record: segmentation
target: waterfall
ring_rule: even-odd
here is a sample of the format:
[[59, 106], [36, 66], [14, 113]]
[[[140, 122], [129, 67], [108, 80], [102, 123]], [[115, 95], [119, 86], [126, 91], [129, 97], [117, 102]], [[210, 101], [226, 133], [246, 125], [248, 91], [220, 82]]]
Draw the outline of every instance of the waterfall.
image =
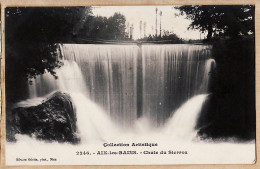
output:
[[83, 141], [89, 141], [89, 138], [93, 138], [106, 140], [118, 134], [117, 125], [127, 128], [133, 128], [136, 124], [138, 118], [141, 117], [147, 120], [155, 127], [163, 126], [165, 132], [175, 133], [176, 137], [183, 131], [182, 137], [189, 137], [194, 134], [194, 127], [202, 105], [206, 98], [210, 79], [210, 73], [216, 62], [211, 58], [211, 53], [210, 46], [204, 45], [191, 45], [187, 44], [175, 45], [149, 45], [147, 44], [139, 46], [135, 45], [113, 45], [73, 44], [60, 44], [59, 49], [64, 65], [60, 68], [55, 69], [58, 79], [55, 79], [49, 72], [32, 79], [32, 85], [29, 85], [29, 94], [32, 99], [42, 97], [54, 91], [59, 90], [70, 94], [75, 105], [78, 122], [77, 123], [79, 134], [84, 137]]
[[116, 126], [110, 119], [108, 115], [96, 104], [87, 98], [84, 94], [78, 93], [71, 93], [72, 100], [76, 108], [77, 120], [77, 126], [81, 140], [81, 143], [89, 143], [97, 140], [108, 141], [118, 136], [119, 134], [119, 130]]
[[179, 45], [143, 45], [142, 51], [143, 63], [143, 114], [152, 120], [155, 124], [159, 125], [165, 122], [166, 119], [171, 115], [172, 111], [177, 109], [185, 101], [195, 95], [207, 93], [208, 83], [208, 76], [210, 69], [207, 65], [211, 55], [210, 47], [206, 45], [186, 45], [181, 44]]
[[30, 98], [32, 98], [46, 95], [54, 91], [59, 90], [70, 93], [73, 92], [78, 92], [87, 95], [87, 89], [80, 69], [75, 61], [65, 60], [63, 61], [64, 65], [60, 68], [55, 70], [58, 77], [58, 79], [56, 79], [48, 72], [47, 72], [40, 76], [38, 76], [34, 79], [32, 79], [32, 85], [29, 85], [29, 94]]
[[208, 90], [210, 80], [209, 76], [210, 77], [211, 70], [216, 67], [216, 64], [214, 59], [207, 59], [207, 61], [205, 63], [205, 69], [202, 82], [201, 81], [200, 92], [204, 92]]
[[116, 123], [121, 123], [125, 126], [131, 126], [137, 118], [137, 71], [137, 60], [139, 49], [139, 47], [135, 45], [93, 45], [65, 44], [60, 46], [64, 60], [72, 60], [78, 63], [83, 73], [84, 78], [89, 91], [90, 99], [96, 103], [104, 109], [112, 118]]
[[164, 132], [170, 135], [174, 138], [180, 138], [185, 140], [186, 141], [191, 141], [196, 135], [197, 134], [195, 129], [196, 123], [200, 113], [202, 106], [208, 95], [209, 94], [202, 94], [193, 97], [183, 104], [173, 115], [168, 121], [165, 126]]

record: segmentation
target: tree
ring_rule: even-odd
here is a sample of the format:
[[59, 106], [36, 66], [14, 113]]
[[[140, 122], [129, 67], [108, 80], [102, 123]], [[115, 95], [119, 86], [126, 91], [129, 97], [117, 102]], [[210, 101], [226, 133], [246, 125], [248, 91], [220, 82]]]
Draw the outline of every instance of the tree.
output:
[[116, 40], [121, 40], [125, 38], [126, 34], [125, 32], [126, 28], [125, 21], [126, 21], [125, 16], [119, 13], [115, 13], [113, 16], [108, 18], [108, 33], [110, 38]]
[[185, 16], [187, 20], [188, 19], [192, 21], [188, 29], [197, 29], [203, 32], [207, 32], [207, 39], [211, 39], [214, 34], [222, 33], [233, 38], [242, 35], [247, 35], [254, 32], [254, 6], [250, 5], [237, 6], [237, 5], [228, 6], [224, 6], [218, 5], [219, 6], [209, 5], [211, 6], [203, 5], [196, 5], [194, 6], [179, 6], [174, 8], [179, 10], [181, 15]]
[[[24, 66], [22, 74], [22, 76], [26, 76], [27, 78], [31, 78], [43, 73], [47, 71], [54, 75], [56, 74], [53, 70], [55, 67], [60, 66], [60, 62], [57, 59], [57, 53], [56, 51], [57, 43], [67, 41], [67, 39], [72, 39], [76, 35], [88, 16], [92, 13], [90, 7], [81, 7], [77, 8], [67, 7], [62, 8], [6, 8], [6, 44], [8, 49], [7, 52], [8, 60], [12, 57], [18, 57], [12, 60], [23, 60], [20, 62], [20, 66]], [[8, 53], [14, 51], [17, 53]]]
[[119, 13], [115, 13], [114, 15], [108, 18], [106, 17], [98, 16], [94, 16], [90, 17], [89, 22], [86, 22], [81, 30], [81, 37], [88, 38], [90, 38], [94, 40], [100, 39], [105, 40], [123, 40], [126, 38], [126, 34], [125, 29], [126, 31], [126, 27], [125, 20], [126, 22], [125, 16]]
[[90, 23], [84, 27], [89, 27], [90, 31], [89, 29], [89, 35], [86, 35], [89, 37], [93, 39], [107, 39], [107, 35], [108, 19], [106, 17], [98, 16], [96, 17], [92, 17]]
[[6, 85], [7, 94], [12, 96], [6, 98], [17, 99], [27, 98], [19, 93], [26, 93], [27, 87], [27, 81], [46, 72], [51, 73], [54, 77], [58, 78], [55, 72], [55, 68], [60, 68], [63, 64], [58, 57], [59, 52], [57, 51], [59, 43], [80, 43], [86, 39], [92, 39], [121, 40], [125, 38], [125, 16], [119, 13], [116, 13], [112, 16], [108, 18], [99, 16], [97, 17], [93, 16], [91, 7], [17, 7], [7, 7], [5, 10], [5, 23], [6, 61]]
[[27, 90], [26, 83], [28, 80], [46, 72], [50, 72], [53, 76], [57, 77], [54, 70], [58, 67], [62, 66], [62, 62], [58, 58], [57, 47], [57, 43], [69, 42], [71, 39], [75, 38], [78, 32], [91, 14], [91, 7], [61, 7], [29, 8], [21, 7], [17, 8], [9, 7], [5, 9], [5, 28], [6, 66], [6, 72], [8, 72], [6, 76], [6, 86], [7, 94], [12, 96], [6, 98], [19, 99], [20, 93], [27, 93], [23, 90]]

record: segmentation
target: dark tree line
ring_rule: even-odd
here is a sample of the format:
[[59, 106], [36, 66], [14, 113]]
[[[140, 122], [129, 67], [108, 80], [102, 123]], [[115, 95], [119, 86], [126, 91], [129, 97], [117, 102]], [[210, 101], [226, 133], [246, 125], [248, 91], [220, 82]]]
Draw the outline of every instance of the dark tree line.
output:
[[175, 34], [174, 33], [171, 33], [167, 34], [166, 36], [166, 34], [160, 37], [161, 36], [156, 37], [154, 34], [154, 36], [150, 35], [141, 39], [138, 40], [150, 42], [161, 43], [172, 43], [170, 44], [184, 43], [184, 40], [180, 38]]
[[[91, 7], [65, 7], [63, 8], [6, 8], [6, 41], [8, 49], [7, 52], [13, 52], [14, 55], [20, 55], [17, 60], [22, 59], [25, 65], [26, 70], [25, 74], [30, 78], [42, 73], [46, 70], [55, 75], [53, 68], [60, 65], [55, 56], [56, 43], [65, 43], [72, 42], [77, 43], [79, 40], [92, 38], [93, 39], [120, 40], [125, 38], [125, 17], [117, 12], [112, 16], [108, 18], [104, 17], [94, 17], [92, 14]], [[12, 57], [8, 53], [7, 53], [8, 57]]]
[[207, 32], [207, 39], [211, 39], [215, 35], [219, 35], [228, 36], [232, 38], [237, 38], [237, 37], [250, 34], [254, 32], [254, 6], [252, 5], [209, 5], [197, 5], [193, 6], [179, 6], [174, 8], [179, 10], [181, 15], [185, 16], [187, 20], [188, 19], [192, 21], [188, 29], [197, 29], [203, 32]]
[[78, 35], [84, 38], [89, 38], [95, 40], [101, 39], [106, 40], [124, 40], [128, 37], [126, 37], [126, 31], [125, 33], [126, 27], [125, 23], [126, 21], [125, 16], [119, 13], [115, 13], [114, 15], [108, 18], [107, 17], [97, 16], [96, 17], [92, 16], [89, 18], [89, 22], [85, 22], [83, 25], [83, 27], [79, 33]]

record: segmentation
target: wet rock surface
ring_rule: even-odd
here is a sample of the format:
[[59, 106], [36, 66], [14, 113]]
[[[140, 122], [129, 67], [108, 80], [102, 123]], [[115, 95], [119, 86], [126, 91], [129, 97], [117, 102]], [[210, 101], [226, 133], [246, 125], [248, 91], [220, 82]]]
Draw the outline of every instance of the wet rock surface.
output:
[[11, 116], [9, 117], [7, 116], [6, 126], [7, 130], [7, 141], [15, 141], [15, 134], [25, 134], [36, 138], [41, 140], [50, 141], [77, 143], [79, 140], [76, 133], [77, 128], [76, 127], [76, 115], [73, 106], [71, 97], [67, 94], [58, 91], [50, 96], [39, 105], [30, 107], [21, 107], [11, 110]]

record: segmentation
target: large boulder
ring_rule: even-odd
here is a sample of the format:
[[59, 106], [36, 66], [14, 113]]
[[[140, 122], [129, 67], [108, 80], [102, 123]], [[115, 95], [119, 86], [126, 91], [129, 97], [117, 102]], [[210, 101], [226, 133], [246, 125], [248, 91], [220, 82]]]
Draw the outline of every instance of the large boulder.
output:
[[76, 116], [71, 99], [71, 98], [68, 94], [60, 92], [56, 92], [48, 98], [41, 104], [36, 106], [28, 107], [22, 107], [16, 108], [11, 111], [11, 116], [7, 120], [7, 141], [15, 141], [15, 134], [25, 134], [42, 140], [51, 141], [66, 142], [77, 143], [79, 140], [76, 133], [77, 130], [76, 125]]

